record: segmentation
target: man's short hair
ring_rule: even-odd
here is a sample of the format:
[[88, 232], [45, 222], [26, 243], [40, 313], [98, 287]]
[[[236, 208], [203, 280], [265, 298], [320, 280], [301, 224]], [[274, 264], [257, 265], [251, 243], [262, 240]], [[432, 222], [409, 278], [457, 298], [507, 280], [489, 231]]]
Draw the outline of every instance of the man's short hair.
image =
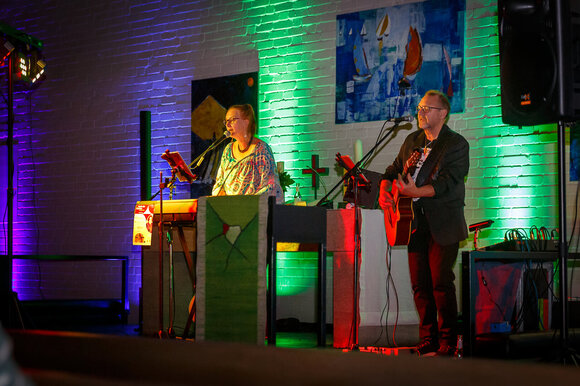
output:
[[446, 118], [445, 119], [445, 123], [447, 123], [449, 119], [450, 109], [451, 109], [449, 100], [445, 94], [437, 90], [430, 90], [425, 93], [426, 96], [437, 96], [442, 106], [447, 112]]

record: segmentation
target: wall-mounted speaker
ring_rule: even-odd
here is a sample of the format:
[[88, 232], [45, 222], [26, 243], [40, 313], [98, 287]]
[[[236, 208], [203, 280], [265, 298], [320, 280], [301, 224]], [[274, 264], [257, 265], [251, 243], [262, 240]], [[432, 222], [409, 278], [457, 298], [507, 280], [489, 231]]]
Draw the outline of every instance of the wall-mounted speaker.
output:
[[140, 111], [140, 174], [141, 200], [149, 200], [151, 196], [151, 111]]
[[502, 119], [504, 123], [521, 126], [533, 125], [566, 121], [574, 121], [580, 118], [580, 2], [573, 0], [498, 0], [498, 16]]

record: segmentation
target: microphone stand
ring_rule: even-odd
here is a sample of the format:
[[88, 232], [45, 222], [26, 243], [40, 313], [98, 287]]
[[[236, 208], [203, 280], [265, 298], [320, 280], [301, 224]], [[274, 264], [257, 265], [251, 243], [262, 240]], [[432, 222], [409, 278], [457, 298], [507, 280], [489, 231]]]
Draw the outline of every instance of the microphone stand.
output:
[[164, 330], [163, 285], [163, 257], [164, 253], [163, 242], [164, 221], [163, 220], [163, 189], [169, 188], [169, 199], [173, 200], [173, 189], [178, 178], [185, 181], [192, 182], [198, 177], [191, 173], [191, 166], [195, 163], [195, 168], [199, 167], [207, 153], [220, 145], [223, 141], [229, 137], [229, 131], [225, 136], [211, 145], [187, 167], [179, 153], [173, 154], [167, 150], [162, 156], [172, 167], [172, 177], [170, 181], [167, 177], [163, 182], [163, 175], [160, 171], [160, 177], [159, 190], [148, 200], [151, 201], [158, 195], [160, 195], [159, 206], [160, 204], [160, 213], [158, 225], [159, 251], [158, 261], [159, 279], [158, 295], [159, 309], [158, 321], [159, 325], [158, 338], [175, 338], [174, 328], [175, 306], [174, 269], [173, 254], [173, 226], [171, 222], [166, 234], [167, 238], [169, 253], [169, 302], [168, 306], [169, 310], [168, 331]]
[[566, 187], [565, 132], [566, 126], [563, 121], [558, 121], [558, 172], [559, 180], [558, 185], [559, 219], [559, 226], [560, 232], [558, 246], [558, 260], [560, 267], [559, 275], [560, 283], [560, 294], [561, 316], [560, 353], [563, 364], [573, 363], [577, 364], [577, 354], [570, 345], [569, 333], [568, 306], [568, 250], [566, 230]]
[[[203, 153], [196, 158], [188, 165], [186, 170], [180, 165], [174, 166], [172, 169], [172, 179], [165, 183], [164, 187], [170, 189], [170, 193], [172, 193], [176, 179], [177, 175], [184, 176], [188, 176], [190, 175], [189, 171], [197, 169], [201, 164], [208, 153], [216, 148], [227, 139], [230, 137], [229, 131], [225, 131], [223, 136], [220, 140], [216, 141], [209, 146]], [[195, 174], [186, 178], [190, 183], [196, 180], [198, 176]], [[152, 201], [156, 196], [160, 194], [161, 189], [154, 194], [154, 195], [150, 197], [149, 201]], [[170, 194], [170, 199], [172, 198], [172, 194]]]
[[351, 350], [359, 350], [359, 344], [358, 326], [359, 318], [359, 314], [358, 310], [359, 306], [358, 296], [359, 276], [359, 263], [361, 260], [361, 228], [358, 201], [358, 188], [362, 173], [359, 167], [364, 162], [371, 156], [374, 152], [393, 132], [399, 125], [401, 121], [395, 121], [395, 123], [390, 129], [353, 167], [349, 170], [340, 157], [340, 153], [337, 153], [337, 162], [348, 170], [342, 178], [317, 204], [319, 207], [323, 201], [329, 197], [331, 193], [341, 185], [349, 178], [353, 175], [354, 207], [355, 214], [354, 225], [354, 247], [353, 286], [353, 318], [351, 326], [351, 336], [349, 337], [350, 347]]
[[[179, 174], [186, 175], [186, 174], [180, 166], [175, 166], [177, 167], [172, 167], [172, 179], [166, 178], [164, 184], [162, 180], [160, 184], [160, 189], [153, 195], [149, 199], [151, 202], [155, 197], [161, 193], [164, 188], [170, 188], [169, 199], [172, 200], [173, 198], [173, 191], [175, 183]], [[191, 182], [194, 180], [192, 178]]]
[[[158, 269], [159, 273], [158, 284], [158, 301], [159, 305], [158, 322], [159, 324], [158, 337], [161, 338], [167, 337], [164, 330], [163, 298], [163, 253], [164, 255], [163, 246], [163, 227], [164, 229], [163, 220], [163, 196], [161, 193], [160, 200], [160, 213], [158, 223], [158, 250], [159, 248], [158, 257]], [[163, 175], [160, 171], [160, 181], [159, 185], [160, 189], [158, 193], [162, 191], [165, 186], [163, 179]]]
[[358, 291], [359, 283], [359, 263], [362, 257], [361, 242], [361, 217], [359, 211], [358, 193], [359, 181], [362, 174], [358, 168], [355, 172], [356, 174], [353, 181], [354, 199], [354, 217], [355, 215], [354, 224], [355, 228], [354, 235], [354, 251], [353, 284], [354, 289], [353, 310], [353, 327], [351, 330], [351, 350], [359, 350], [359, 331], [358, 327], [359, 323], [359, 315], [358, 311], [359, 307]]
[[228, 139], [231, 135], [229, 131], [225, 131], [224, 134], [221, 139], [213, 143], [203, 152], [189, 164], [189, 168], [191, 169], [195, 169], [199, 167], [203, 161], [208, 152], [213, 150], [216, 148], [227, 139]]
[[368, 159], [374, 152], [386, 139], [390, 137], [394, 130], [398, 128], [401, 122], [397, 121], [390, 129], [365, 155], [352, 167], [330, 191], [324, 196], [320, 199], [316, 206], [322, 206], [326, 199], [328, 199], [334, 191], [346, 181], [349, 177], [360, 174], [360, 165]]

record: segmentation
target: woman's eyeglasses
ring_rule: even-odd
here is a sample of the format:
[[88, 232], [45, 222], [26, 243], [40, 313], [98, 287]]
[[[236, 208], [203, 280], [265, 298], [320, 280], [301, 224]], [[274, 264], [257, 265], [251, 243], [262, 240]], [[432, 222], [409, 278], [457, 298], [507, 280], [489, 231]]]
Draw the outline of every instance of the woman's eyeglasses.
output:
[[223, 121], [224, 126], [226, 127], [233, 123], [236, 120], [241, 119], [237, 117], [233, 117], [231, 118]]

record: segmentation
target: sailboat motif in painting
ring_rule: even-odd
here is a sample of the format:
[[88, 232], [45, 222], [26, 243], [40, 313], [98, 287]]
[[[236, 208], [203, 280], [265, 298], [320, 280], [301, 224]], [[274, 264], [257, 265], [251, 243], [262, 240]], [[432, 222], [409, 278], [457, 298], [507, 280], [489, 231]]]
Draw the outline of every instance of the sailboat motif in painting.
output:
[[364, 37], [367, 33], [364, 24], [363, 25], [361, 31], [355, 38], [353, 49], [353, 59], [357, 74], [353, 75], [353, 79], [356, 81], [368, 81], [371, 77], [370, 68], [367, 55], [366, 50], [363, 44]]
[[[452, 69], [450, 55], [444, 45], [443, 47], [443, 54], [445, 62], [445, 66], [446, 72], [444, 70], [443, 83], [443, 89], [442, 91], [446, 94], [449, 99], [453, 96], [452, 77]], [[445, 89], [447, 83], [447, 87], [445, 91]]]
[[412, 86], [409, 78], [420, 71], [423, 61], [423, 50], [419, 32], [413, 27], [409, 27], [409, 38], [406, 47], [406, 57], [403, 72], [403, 77], [398, 81], [399, 88], [402, 92]]
[[379, 55], [382, 56], [382, 54], [384, 39], [390, 34], [391, 26], [391, 25], [388, 14], [385, 14], [379, 23], [376, 30], [376, 35], [377, 39], [379, 42]]

